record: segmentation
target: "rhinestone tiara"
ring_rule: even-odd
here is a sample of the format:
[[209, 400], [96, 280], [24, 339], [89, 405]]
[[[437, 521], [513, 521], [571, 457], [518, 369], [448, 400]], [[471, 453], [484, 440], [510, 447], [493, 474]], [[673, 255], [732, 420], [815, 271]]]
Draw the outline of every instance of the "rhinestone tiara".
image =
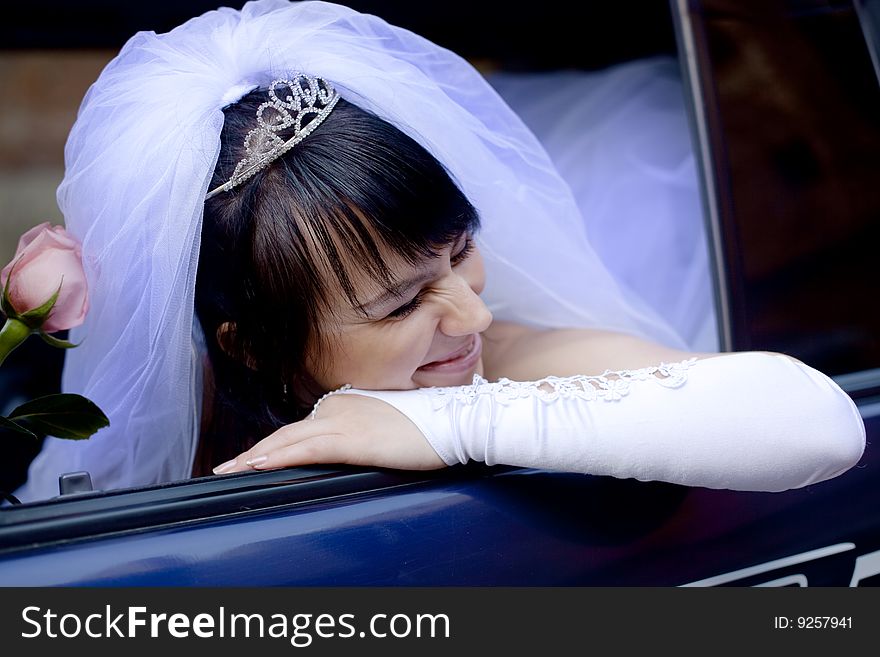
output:
[[[206, 194], [206, 200], [230, 190], [251, 177], [303, 140], [320, 125], [333, 109], [340, 97], [332, 85], [322, 78], [297, 73], [290, 79], [276, 79], [269, 86], [269, 100], [258, 107], [256, 114], [257, 126], [248, 133], [244, 141], [245, 155], [238, 163], [230, 179]], [[285, 141], [276, 133], [292, 127], [293, 135]], [[312, 118], [303, 125], [308, 116]]]

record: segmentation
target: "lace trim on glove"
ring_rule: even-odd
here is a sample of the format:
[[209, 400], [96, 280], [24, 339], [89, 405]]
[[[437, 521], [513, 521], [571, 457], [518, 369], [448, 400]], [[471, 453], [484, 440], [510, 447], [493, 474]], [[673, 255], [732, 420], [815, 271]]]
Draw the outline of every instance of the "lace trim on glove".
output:
[[432, 395], [435, 410], [447, 406], [452, 400], [472, 405], [480, 395], [491, 395], [502, 404], [518, 398], [534, 396], [547, 403], [560, 399], [578, 398], [590, 401], [600, 399], [606, 401], [616, 401], [629, 394], [632, 384], [637, 381], [652, 381], [667, 388], [677, 388], [685, 383], [689, 368], [697, 361], [696, 357], [681, 362], [667, 363], [634, 370], [606, 371], [599, 375], [578, 375], [567, 377], [550, 376], [534, 381], [514, 381], [504, 378], [491, 383], [476, 373], [470, 386], [419, 389], [422, 393]]
[[316, 401], [314, 405], [310, 414], [309, 419], [314, 420], [316, 416], [319, 406], [325, 399], [333, 395], [337, 394], [342, 393], [352, 388], [351, 384], [344, 384], [344, 385], [334, 390], [330, 391], [326, 393], [320, 398]]

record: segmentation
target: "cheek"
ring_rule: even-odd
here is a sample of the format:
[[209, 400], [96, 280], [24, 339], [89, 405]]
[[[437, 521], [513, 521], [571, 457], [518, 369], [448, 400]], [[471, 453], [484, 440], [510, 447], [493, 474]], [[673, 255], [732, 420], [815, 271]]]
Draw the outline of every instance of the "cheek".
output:
[[421, 365], [433, 342], [436, 327], [429, 319], [413, 317], [391, 325], [378, 324], [358, 327], [337, 336], [320, 364], [314, 365], [310, 359], [310, 369], [316, 381], [325, 389], [334, 389], [346, 383], [365, 389], [403, 389], [416, 387], [412, 380], [415, 370]]
[[416, 312], [419, 316], [410, 318], [378, 334], [375, 341], [366, 351], [370, 359], [375, 361], [374, 371], [383, 373], [384, 377], [395, 380], [398, 386], [402, 386], [406, 382], [410, 382], [415, 370], [422, 365], [432, 346], [436, 333], [436, 322], [429, 313], [420, 313]]

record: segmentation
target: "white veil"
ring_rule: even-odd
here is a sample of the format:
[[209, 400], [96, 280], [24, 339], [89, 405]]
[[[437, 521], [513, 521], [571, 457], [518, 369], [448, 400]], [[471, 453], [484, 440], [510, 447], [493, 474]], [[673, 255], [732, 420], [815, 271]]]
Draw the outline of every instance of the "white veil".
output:
[[620, 286], [662, 315], [693, 351], [710, 352], [719, 348], [706, 233], [700, 195], [700, 184], [678, 61], [670, 55], [661, 55], [629, 61], [592, 71], [564, 70], [533, 73], [493, 72], [487, 79], [537, 136], [571, 190], [580, 209], [590, 243]]
[[325, 3], [258, 0], [238, 11], [225, 8], [196, 17], [166, 34], [143, 32], [132, 37], [87, 93], [65, 149], [66, 174], [57, 195], [67, 228], [82, 241], [92, 306], [84, 325], [72, 331], [71, 339], [83, 344], [67, 352], [62, 389], [88, 396], [106, 412], [112, 424], [85, 442], [48, 438], [17, 495], [24, 501], [56, 496], [58, 474], [87, 469], [97, 490], [135, 486], [189, 478], [196, 444], [201, 396], [201, 355], [194, 336], [193, 302], [204, 199], [218, 154], [223, 107], [256, 86], [299, 70], [333, 81], [343, 97], [387, 119], [420, 142], [443, 163], [481, 214], [483, 227], [478, 242], [485, 258], [488, 280], [483, 296], [497, 318], [546, 327], [598, 327], [645, 336], [673, 346], [685, 346], [675, 330], [633, 295], [622, 292], [590, 246], [576, 201], [538, 141], [475, 69], [460, 57], [410, 32], [342, 6]]

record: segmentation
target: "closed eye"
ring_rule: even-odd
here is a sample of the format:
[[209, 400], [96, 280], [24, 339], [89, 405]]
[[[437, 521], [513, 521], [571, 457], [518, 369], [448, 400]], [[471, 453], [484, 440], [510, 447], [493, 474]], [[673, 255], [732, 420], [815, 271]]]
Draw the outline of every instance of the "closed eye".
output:
[[450, 259], [452, 266], [459, 264], [468, 258], [474, 250], [474, 240], [469, 234], [466, 238], [464, 246], [456, 253], [451, 256]]
[[386, 318], [395, 319], [402, 319], [413, 313], [421, 305], [423, 292], [421, 290], [412, 300], [394, 310], [386, 316]]
[[[410, 315], [421, 306], [424, 290], [421, 290], [413, 299], [392, 311], [386, 317], [386, 319], [402, 319]], [[458, 251], [450, 256], [450, 262], [453, 267], [464, 261], [470, 256], [474, 249], [474, 240], [470, 234], [466, 234], [464, 244]]]

